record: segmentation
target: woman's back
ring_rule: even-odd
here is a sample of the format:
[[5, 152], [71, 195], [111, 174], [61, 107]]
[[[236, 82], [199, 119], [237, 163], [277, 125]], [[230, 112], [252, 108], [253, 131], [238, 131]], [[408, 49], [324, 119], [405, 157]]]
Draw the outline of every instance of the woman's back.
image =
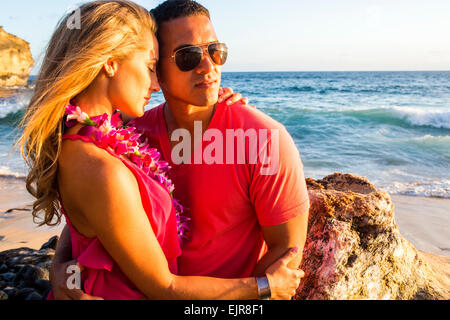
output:
[[[103, 148], [90, 137], [71, 134], [64, 135], [59, 163], [58, 182], [63, 210], [71, 233], [72, 247], [72, 257], [85, 267], [82, 276], [85, 292], [89, 294], [102, 297], [106, 299], [137, 299], [145, 297], [123, 273], [117, 264], [99, 240], [97, 232], [92, 226], [91, 219], [102, 219], [102, 215], [96, 215], [96, 218], [90, 217], [83, 210], [83, 203], [99, 208], [90, 208], [96, 210], [112, 210], [120, 212], [121, 208], [117, 206], [116, 198], [123, 188], [136, 191], [129, 201], [135, 201], [137, 206], [143, 207], [155, 235], [167, 259], [170, 271], [176, 273], [176, 258], [180, 253], [177, 235], [175, 213], [169, 192], [158, 182], [145, 173], [129, 160], [116, 154], [110, 148]], [[104, 224], [108, 224], [106, 211]], [[74, 132], [71, 127], [69, 133]]]

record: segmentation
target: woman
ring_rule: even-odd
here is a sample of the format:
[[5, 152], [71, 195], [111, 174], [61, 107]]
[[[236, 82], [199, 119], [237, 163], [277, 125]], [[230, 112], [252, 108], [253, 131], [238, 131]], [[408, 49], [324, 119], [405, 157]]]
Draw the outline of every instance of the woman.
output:
[[[171, 196], [173, 186], [166, 176], [167, 164], [159, 160], [157, 151], [139, 143], [139, 134], [131, 128], [124, 127], [115, 109], [134, 117], [142, 116], [152, 93], [160, 90], [155, 71], [158, 59], [158, 46], [155, 36], [155, 25], [149, 13], [143, 8], [129, 1], [95, 1], [81, 6], [81, 29], [68, 29], [68, 16], [61, 21], [51, 40], [37, 81], [34, 95], [24, 118], [24, 133], [20, 140], [30, 171], [27, 180], [27, 188], [37, 199], [33, 207], [33, 217], [42, 209], [45, 213], [43, 224], [51, 225], [54, 218], [58, 221], [64, 213], [71, 233], [73, 255], [84, 268], [82, 276], [86, 293], [106, 299], [258, 299], [258, 286], [255, 278], [223, 279], [204, 277], [177, 276], [176, 258], [181, 254], [179, 242], [185, 228], [181, 207]], [[266, 270], [270, 289], [270, 297], [274, 299], [288, 299], [292, 297], [303, 273], [287, 268], [287, 264], [297, 254], [292, 250]]]

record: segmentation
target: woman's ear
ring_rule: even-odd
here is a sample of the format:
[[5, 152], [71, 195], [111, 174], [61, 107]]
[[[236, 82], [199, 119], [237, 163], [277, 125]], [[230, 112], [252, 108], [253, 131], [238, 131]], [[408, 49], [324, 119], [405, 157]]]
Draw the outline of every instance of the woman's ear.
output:
[[111, 78], [117, 73], [118, 68], [118, 64], [116, 60], [112, 58], [109, 58], [103, 65], [103, 69], [106, 75]]

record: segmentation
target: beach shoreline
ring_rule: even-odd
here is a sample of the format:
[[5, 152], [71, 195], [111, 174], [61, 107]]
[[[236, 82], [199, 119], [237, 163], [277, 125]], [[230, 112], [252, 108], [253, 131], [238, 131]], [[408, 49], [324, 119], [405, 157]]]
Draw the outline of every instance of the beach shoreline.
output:
[[[450, 222], [450, 199], [399, 195], [390, 195], [395, 207], [395, 220], [399, 227], [400, 233], [420, 251], [450, 257], [450, 236], [448, 229]], [[0, 252], [6, 250], [22, 247], [37, 249], [50, 238], [55, 235], [59, 236], [65, 224], [64, 216], [59, 225], [54, 227], [44, 226], [40, 227], [32, 221], [31, 208], [34, 199], [27, 192], [23, 181], [10, 179], [6, 181], [0, 181], [1, 194], [0, 199]]]

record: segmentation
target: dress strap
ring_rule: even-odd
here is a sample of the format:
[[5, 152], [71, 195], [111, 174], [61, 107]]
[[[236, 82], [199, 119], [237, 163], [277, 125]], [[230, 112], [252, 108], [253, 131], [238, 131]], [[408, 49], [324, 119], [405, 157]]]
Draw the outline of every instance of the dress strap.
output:
[[77, 134], [64, 134], [61, 139], [64, 141], [65, 140], [70, 140], [74, 141], [77, 140], [81, 140], [88, 143], [92, 143], [96, 145], [98, 147], [107, 151], [108, 153], [124, 162], [124, 160], [109, 148], [89, 136], [84, 136]]

